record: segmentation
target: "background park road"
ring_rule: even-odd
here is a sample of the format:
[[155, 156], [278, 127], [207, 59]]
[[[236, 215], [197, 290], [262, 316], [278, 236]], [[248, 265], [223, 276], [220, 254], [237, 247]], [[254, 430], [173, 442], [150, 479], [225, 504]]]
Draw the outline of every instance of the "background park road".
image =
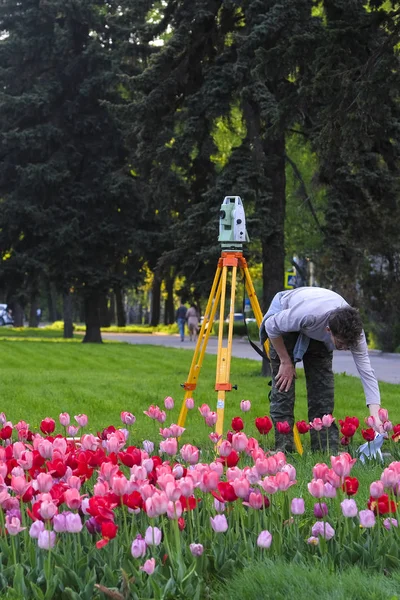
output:
[[[181, 343], [179, 335], [150, 334], [124, 334], [102, 333], [103, 339], [110, 339], [127, 342], [133, 344], [145, 344], [187, 349], [194, 352], [195, 344], [187, 338]], [[393, 354], [372, 350], [370, 354], [371, 363], [378, 380], [390, 383], [400, 384], [400, 354]], [[350, 351], [334, 351], [333, 367], [334, 373], [345, 373], [349, 375], [358, 376], [358, 373]], [[246, 358], [261, 361], [261, 357], [256, 353], [245, 338], [234, 338], [232, 349], [232, 356], [240, 358]], [[207, 346], [207, 353], [213, 354], [217, 354], [217, 337], [210, 337]], [[298, 367], [302, 368], [302, 363], [299, 363]]]

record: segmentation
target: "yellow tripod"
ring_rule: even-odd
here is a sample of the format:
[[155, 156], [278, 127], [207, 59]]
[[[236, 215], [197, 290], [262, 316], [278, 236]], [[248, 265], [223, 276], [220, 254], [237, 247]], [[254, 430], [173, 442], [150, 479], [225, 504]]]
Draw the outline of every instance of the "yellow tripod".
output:
[[[215, 318], [218, 306], [220, 304], [217, 360], [215, 389], [217, 393], [217, 422], [215, 428], [216, 434], [223, 435], [223, 428], [226, 392], [231, 391], [233, 386], [230, 382], [230, 373], [236, 288], [237, 274], [238, 267], [244, 279], [246, 290], [258, 327], [260, 327], [263, 317], [251, 278], [245, 259], [240, 251], [223, 251], [219, 259], [212, 287], [205, 311], [204, 318], [197, 341], [187, 381], [183, 385], [185, 393], [177, 425], [184, 426], [188, 410], [186, 406], [186, 400], [192, 396], [197, 384], [207, 345]], [[230, 306], [228, 328], [228, 335], [225, 346], [223, 342], [223, 330], [228, 269], [231, 269], [231, 285]], [[294, 430], [294, 440], [297, 451], [302, 454], [303, 450], [299, 434], [295, 425]], [[269, 343], [267, 339], [264, 346], [267, 355], [269, 351]]]

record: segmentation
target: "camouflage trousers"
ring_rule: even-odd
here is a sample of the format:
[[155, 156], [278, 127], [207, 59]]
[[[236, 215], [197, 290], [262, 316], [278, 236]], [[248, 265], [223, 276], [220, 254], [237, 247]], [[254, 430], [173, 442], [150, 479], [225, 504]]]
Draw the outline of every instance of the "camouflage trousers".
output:
[[[334, 377], [332, 369], [332, 352], [328, 350], [324, 343], [311, 339], [307, 350], [303, 358], [306, 380], [308, 404], [308, 418], [310, 422], [317, 417], [321, 418], [326, 414], [332, 414], [334, 409]], [[290, 452], [294, 450], [293, 434], [286, 435], [278, 433], [276, 429], [276, 423], [287, 421], [293, 430], [294, 420], [295, 388], [295, 379], [288, 392], [282, 392], [277, 389], [275, 379], [281, 362], [275, 350], [271, 344], [270, 349], [270, 358], [272, 374], [272, 388], [270, 396], [270, 410], [271, 418], [275, 426], [275, 449]], [[321, 449], [325, 450], [329, 444], [329, 451], [333, 453], [337, 452], [339, 436], [337, 427], [334, 422], [330, 428], [324, 428], [319, 432], [310, 429], [311, 441], [311, 449], [317, 451]], [[284, 343], [293, 362], [293, 352], [299, 333], [289, 333], [283, 336]]]

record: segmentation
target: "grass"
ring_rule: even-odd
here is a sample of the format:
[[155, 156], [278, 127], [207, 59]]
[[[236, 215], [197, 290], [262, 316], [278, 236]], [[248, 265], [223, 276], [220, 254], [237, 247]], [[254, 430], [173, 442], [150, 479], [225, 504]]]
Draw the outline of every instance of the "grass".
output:
[[400, 580], [399, 574], [394, 572], [390, 578], [383, 574], [370, 573], [355, 567], [349, 568], [342, 572], [333, 572], [321, 563], [312, 567], [301, 564], [300, 559], [299, 564], [268, 560], [253, 563], [243, 571], [236, 573], [223, 585], [212, 594], [213, 600], [224, 600], [228, 598], [232, 600], [285, 600], [289, 599], [304, 600], [346, 600], [350, 598], [354, 600], [395, 600], [399, 598]]

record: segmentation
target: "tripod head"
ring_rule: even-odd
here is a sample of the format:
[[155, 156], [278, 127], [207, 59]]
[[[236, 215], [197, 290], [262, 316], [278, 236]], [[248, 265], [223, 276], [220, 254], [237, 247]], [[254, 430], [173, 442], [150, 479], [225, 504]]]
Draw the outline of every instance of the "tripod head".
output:
[[224, 250], [231, 250], [242, 251], [243, 243], [248, 242], [249, 238], [246, 229], [246, 223], [244, 210], [241, 198], [238, 196], [226, 196], [223, 201], [220, 211], [219, 234], [218, 241], [221, 242], [221, 248]]

